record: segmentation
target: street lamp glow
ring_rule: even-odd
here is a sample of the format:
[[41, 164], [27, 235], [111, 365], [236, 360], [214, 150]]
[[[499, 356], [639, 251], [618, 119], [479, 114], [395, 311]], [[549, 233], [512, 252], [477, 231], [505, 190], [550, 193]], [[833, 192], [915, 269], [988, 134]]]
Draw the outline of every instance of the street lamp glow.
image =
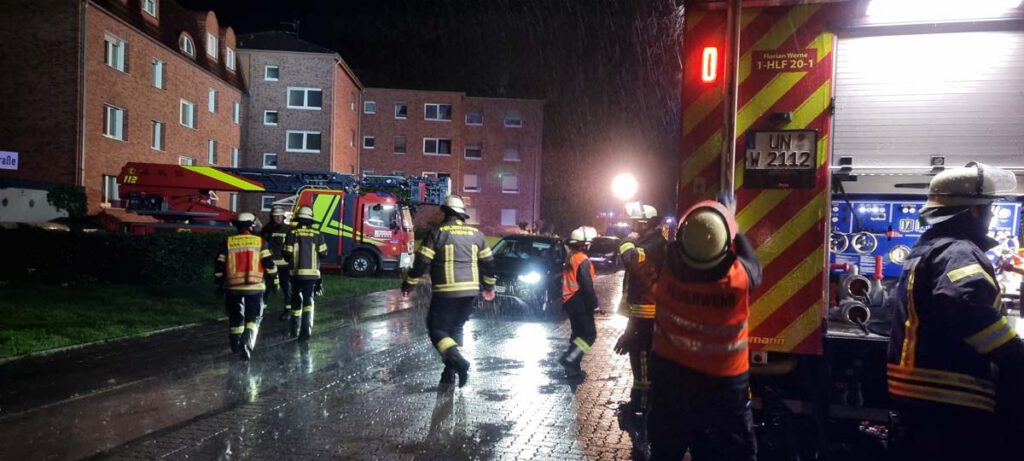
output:
[[621, 173], [614, 178], [612, 182], [612, 190], [614, 195], [621, 200], [629, 200], [635, 195], [639, 187], [636, 179], [633, 175], [626, 173]]

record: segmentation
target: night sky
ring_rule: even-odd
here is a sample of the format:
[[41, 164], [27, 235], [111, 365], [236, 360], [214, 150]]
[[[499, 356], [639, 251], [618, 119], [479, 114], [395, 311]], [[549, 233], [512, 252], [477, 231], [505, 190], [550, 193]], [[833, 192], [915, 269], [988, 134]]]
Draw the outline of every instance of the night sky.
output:
[[473, 96], [538, 98], [546, 101], [542, 196], [542, 217], [562, 231], [590, 221], [597, 212], [620, 208], [608, 189], [614, 173], [632, 171], [641, 181], [640, 196], [668, 214], [673, 206], [678, 159], [679, 95], [679, 50], [683, 0], [246, 0], [178, 0], [191, 9], [213, 9], [222, 24], [233, 26], [237, 33], [291, 29], [281, 22], [298, 21], [299, 37], [338, 51], [366, 86], [461, 91]]

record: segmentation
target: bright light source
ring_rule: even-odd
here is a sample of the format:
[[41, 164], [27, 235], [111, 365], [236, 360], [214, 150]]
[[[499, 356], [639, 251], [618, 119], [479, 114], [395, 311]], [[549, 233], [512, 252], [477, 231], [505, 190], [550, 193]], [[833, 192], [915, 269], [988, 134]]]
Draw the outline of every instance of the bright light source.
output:
[[959, 0], [871, 0], [866, 12], [869, 20], [874, 23], [909, 23], [918, 22], [967, 20], [1000, 17], [1021, 6], [1021, 0], [973, 0], [969, 1]]
[[531, 272], [524, 275], [519, 275], [518, 278], [519, 281], [529, 284], [535, 284], [541, 281], [541, 275], [536, 272]]
[[626, 173], [622, 173], [614, 177], [612, 184], [612, 192], [619, 200], [630, 200], [636, 193], [639, 186], [637, 180], [633, 175]]
[[702, 82], [711, 83], [717, 79], [718, 62], [718, 51], [717, 47], [704, 47], [702, 54], [701, 77]]

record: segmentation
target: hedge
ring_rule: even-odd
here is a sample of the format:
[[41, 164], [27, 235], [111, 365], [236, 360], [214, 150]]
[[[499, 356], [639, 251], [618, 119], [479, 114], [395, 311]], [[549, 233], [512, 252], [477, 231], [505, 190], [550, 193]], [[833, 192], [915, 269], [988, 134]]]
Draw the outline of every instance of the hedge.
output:
[[143, 235], [122, 235], [103, 232], [81, 232], [49, 231], [36, 228], [0, 229], [0, 237], [4, 250], [4, 263], [0, 265], [0, 278], [21, 278], [27, 276], [46, 281], [96, 280], [120, 283], [155, 285], [170, 285], [211, 279], [213, 263], [218, 251], [224, 244], [227, 233], [167, 233]]

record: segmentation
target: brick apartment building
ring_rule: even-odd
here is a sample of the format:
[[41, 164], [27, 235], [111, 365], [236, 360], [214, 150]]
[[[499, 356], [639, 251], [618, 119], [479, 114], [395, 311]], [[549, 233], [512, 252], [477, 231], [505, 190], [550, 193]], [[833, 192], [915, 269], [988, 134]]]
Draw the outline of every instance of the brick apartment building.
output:
[[[450, 177], [454, 191], [466, 199], [470, 221], [488, 234], [504, 234], [518, 231], [520, 222], [532, 226], [540, 217], [540, 170], [542, 150], [544, 101], [538, 100], [468, 97], [463, 93], [395, 89], [367, 88], [363, 94], [360, 167], [362, 173]], [[426, 217], [417, 216], [417, 226], [423, 225]]]
[[[338, 53], [305, 41], [285, 32], [263, 32], [238, 36], [241, 72], [249, 92], [246, 102], [246, 121], [243, 135], [242, 166], [267, 169], [328, 171], [356, 173], [358, 165], [359, 106], [362, 84]], [[259, 196], [248, 194], [240, 200], [241, 209], [269, 211], [271, 202], [286, 195], [271, 195]]]
[[0, 171], [0, 178], [80, 185], [86, 189], [90, 214], [117, 201], [116, 175], [127, 161], [229, 166], [239, 161], [243, 82], [238, 71], [234, 30], [219, 23], [214, 13], [189, 11], [170, 0], [4, 0], [0, 5], [0, 42], [7, 44], [0, 56], [0, 97], [4, 102], [4, 119], [0, 126], [0, 150], [20, 152], [20, 168], [16, 171]]

